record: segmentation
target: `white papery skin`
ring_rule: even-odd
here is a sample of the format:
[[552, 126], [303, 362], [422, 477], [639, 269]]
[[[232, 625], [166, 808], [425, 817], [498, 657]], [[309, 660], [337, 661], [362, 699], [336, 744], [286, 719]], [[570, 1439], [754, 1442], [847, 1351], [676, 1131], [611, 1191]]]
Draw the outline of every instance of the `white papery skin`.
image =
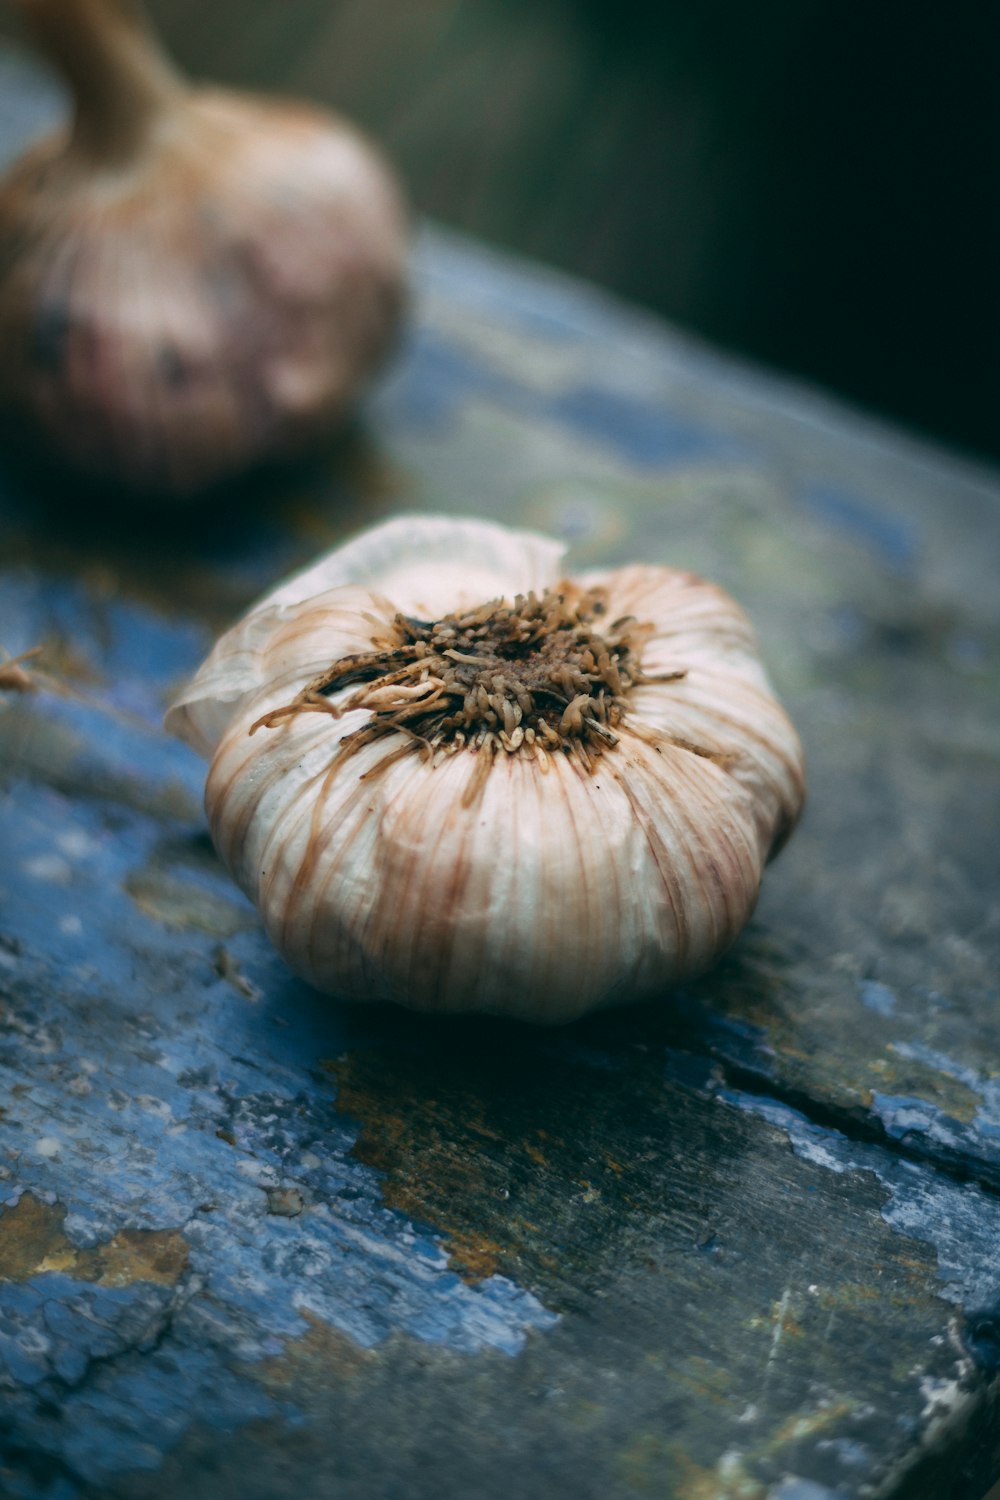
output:
[[590, 776], [561, 752], [542, 762], [520, 753], [496, 756], [479, 798], [462, 805], [478, 756], [465, 749], [435, 765], [415, 752], [390, 761], [407, 739], [399, 731], [374, 741], [341, 762], [334, 752], [341, 739], [369, 721], [368, 710], [297, 713], [250, 735], [250, 727], [343, 656], [371, 649], [399, 611], [431, 620], [486, 600], [554, 586], [562, 577], [558, 543], [479, 522], [411, 516], [375, 529], [269, 596], [223, 639], [168, 715], [168, 727], [212, 755], [205, 804], [217, 850], [239, 884], [259, 907], [268, 933], [293, 970], [321, 989], [353, 1000], [385, 1000], [435, 1012], [479, 1011], [548, 1023], [566, 1022], [598, 1007], [650, 998], [711, 965], [745, 924], [755, 905], [764, 864], [793, 826], [805, 795], [801, 750], [795, 731], [768, 687], [745, 616], [721, 590], [686, 573], [638, 565], [574, 580], [606, 589], [608, 620], [631, 614], [653, 627], [640, 656], [645, 676], [684, 670], [682, 679], [633, 687], [618, 745], [602, 754]]

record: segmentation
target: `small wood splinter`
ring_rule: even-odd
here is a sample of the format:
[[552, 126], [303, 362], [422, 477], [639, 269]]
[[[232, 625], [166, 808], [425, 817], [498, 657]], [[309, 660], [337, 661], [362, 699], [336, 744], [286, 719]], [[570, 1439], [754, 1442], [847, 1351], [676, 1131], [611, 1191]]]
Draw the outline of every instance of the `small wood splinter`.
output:
[[0, 663], [0, 690], [4, 690], [25, 693], [38, 691], [38, 684], [30, 674], [20, 664], [37, 656], [42, 650], [42, 646], [36, 646], [13, 657], [6, 656]]

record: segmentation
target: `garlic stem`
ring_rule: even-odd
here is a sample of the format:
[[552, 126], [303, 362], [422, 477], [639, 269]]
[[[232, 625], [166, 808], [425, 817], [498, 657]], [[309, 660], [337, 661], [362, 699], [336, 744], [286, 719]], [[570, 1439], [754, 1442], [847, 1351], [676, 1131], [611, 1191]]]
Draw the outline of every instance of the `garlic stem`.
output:
[[186, 85], [156, 41], [136, 0], [13, 0], [33, 31], [41, 48], [71, 88], [75, 109], [71, 144], [82, 154], [106, 163], [127, 161], [141, 149], [158, 123], [186, 96]]

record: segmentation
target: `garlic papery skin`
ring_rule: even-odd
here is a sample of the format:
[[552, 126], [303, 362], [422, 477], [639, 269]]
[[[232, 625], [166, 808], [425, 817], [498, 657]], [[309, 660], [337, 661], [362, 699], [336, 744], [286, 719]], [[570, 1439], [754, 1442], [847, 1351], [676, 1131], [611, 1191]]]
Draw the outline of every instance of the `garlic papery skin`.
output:
[[0, 410], [8, 436], [95, 481], [165, 499], [185, 499], [264, 463], [294, 459], [338, 429], [391, 349], [404, 312], [408, 232], [400, 191], [380, 155], [349, 126], [315, 107], [187, 86], [159, 49], [132, 0], [17, 0], [44, 50], [70, 85], [75, 110], [68, 125], [30, 148], [0, 184]]
[[805, 795], [802, 751], [794, 729], [770, 690], [744, 613], [723, 591], [685, 572], [645, 564], [566, 578], [558, 542], [479, 521], [407, 516], [373, 529], [272, 592], [223, 638], [168, 713], [167, 727], [211, 757], [205, 804], [216, 849], [239, 884], [258, 906], [268, 933], [293, 970], [320, 989], [350, 1000], [393, 1001], [422, 1011], [489, 1013], [547, 1023], [566, 1022], [596, 1008], [661, 996], [676, 982], [707, 969], [737, 935], [755, 907], [764, 865], [795, 824]]

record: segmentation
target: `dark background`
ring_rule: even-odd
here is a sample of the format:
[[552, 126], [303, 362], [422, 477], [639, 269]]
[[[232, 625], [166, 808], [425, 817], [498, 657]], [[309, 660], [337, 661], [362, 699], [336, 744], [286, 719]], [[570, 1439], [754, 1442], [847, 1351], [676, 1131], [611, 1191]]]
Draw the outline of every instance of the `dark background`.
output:
[[1000, 457], [1000, 297], [998, 293], [998, 7], [970, 0], [934, 7], [884, 0], [862, 7], [825, 0], [617, 0], [212, 0], [150, 0], [149, 9], [175, 55], [190, 72], [240, 85], [297, 91], [338, 106], [369, 128], [395, 158], [420, 212], [591, 278], [736, 351], [812, 378], [862, 403], [975, 452]]

